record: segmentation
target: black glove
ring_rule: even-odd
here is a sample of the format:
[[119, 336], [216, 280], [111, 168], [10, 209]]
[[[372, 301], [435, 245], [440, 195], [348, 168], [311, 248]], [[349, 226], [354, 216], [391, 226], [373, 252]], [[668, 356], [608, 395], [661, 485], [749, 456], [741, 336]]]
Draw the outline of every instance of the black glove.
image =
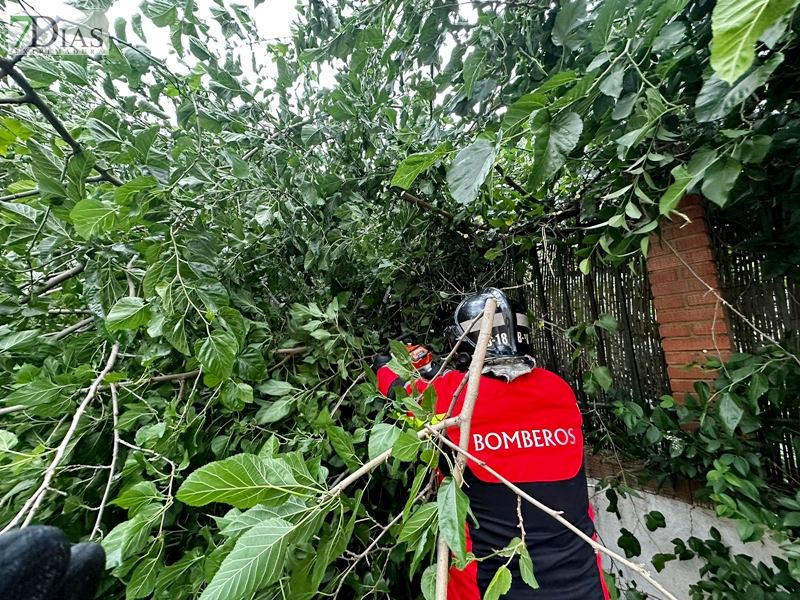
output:
[[105, 567], [105, 552], [98, 543], [83, 543], [72, 546], [63, 532], [58, 528], [47, 526], [33, 526], [0, 535], [0, 599], [13, 600], [93, 600]]
[[392, 357], [391, 353], [385, 352], [380, 352], [376, 357], [373, 362], [372, 368], [376, 373], [382, 367], [387, 365], [391, 361]]

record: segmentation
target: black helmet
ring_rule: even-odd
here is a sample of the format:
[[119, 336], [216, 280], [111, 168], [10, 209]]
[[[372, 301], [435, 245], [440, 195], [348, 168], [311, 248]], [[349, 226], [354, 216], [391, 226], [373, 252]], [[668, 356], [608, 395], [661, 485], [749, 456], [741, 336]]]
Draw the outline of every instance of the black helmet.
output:
[[[487, 351], [487, 358], [512, 357], [523, 357], [532, 355], [532, 337], [528, 318], [525, 310], [520, 303], [508, 298], [503, 292], [495, 288], [487, 288], [480, 293], [466, 298], [457, 307], [454, 316], [455, 324], [445, 328], [445, 339], [451, 350], [469, 325], [483, 310], [487, 299], [494, 298], [498, 301], [493, 323], [492, 336]], [[478, 340], [482, 317], [474, 326], [459, 347], [460, 351], [472, 356]]]

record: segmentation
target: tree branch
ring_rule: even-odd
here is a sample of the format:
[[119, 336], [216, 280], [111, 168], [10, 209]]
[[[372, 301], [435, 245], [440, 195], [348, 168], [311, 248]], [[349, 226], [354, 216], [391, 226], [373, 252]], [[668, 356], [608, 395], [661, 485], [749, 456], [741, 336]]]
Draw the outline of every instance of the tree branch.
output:
[[[42, 192], [37, 188], [32, 190], [31, 190], [1, 197], [0, 198], [0, 202], [6, 202], [24, 198], [36, 196]], [[95, 183], [100, 182], [106, 180], [102, 177], [98, 176], [87, 177], [86, 182], [89, 183]]]
[[[497, 305], [497, 300], [493, 298], [488, 298], [483, 308], [480, 333], [469, 369], [466, 397], [459, 415], [460, 421], [459, 429], [460, 441], [460, 447], [464, 450], [468, 450], [472, 418], [477, 400], [484, 363], [491, 336]], [[436, 589], [436, 600], [447, 600], [448, 577], [450, 564], [450, 550], [443, 534], [439, 533], [437, 544]], [[463, 484], [463, 475], [467, 462], [465, 456], [458, 454], [453, 474], [454, 481], [460, 488]], [[453, 398], [452, 407], [456, 403], [460, 391]], [[472, 330], [477, 318], [470, 325], [468, 330]]]
[[119, 411], [119, 407], [117, 389], [115, 384], [111, 384], [112, 407], [113, 429], [113, 439], [112, 456], [109, 468], [109, 475], [102, 499], [98, 508], [98, 512], [94, 527], [90, 535], [90, 540], [94, 539], [95, 535], [100, 529], [103, 514], [110, 492], [113, 483], [114, 471], [118, 456], [120, 438], [118, 429]]
[[449, 219], [453, 219], [453, 215], [448, 212], [433, 206], [433, 205], [404, 191], [400, 195], [401, 199], [411, 204], [413, 204], [428, 211], [433, 212]]
[[0, 416], [20, 411], [29, 407], [22, 405], [14, 405], [8, 407], [0, 408]]
[[68, 327], [61, 331], [47, 334], [41, 337], [48, 337], [54, 340], [59, 340], [77, 331], [90, 324], [94, 321], [95, 317], [94, 316], [90, 316]]
[[4, 533], [14, 527], [25, 517], [22, 527], [29, 525], [45, 497], [59, 464], [65, 455], [68, 447], [78, 427], [80, 420], [89, 404], [96, 395], [101, 382], [114, 366], [119, 352], [119, 341], [112, 346], [110, 355], [104, 368], [95, 379], [89, 389], [84, 399], [78, 407], [74, 415], [68, 431], [58, 448], [55, 457], [45, 472], [43, 482], [34, 494], [27, 501], [19, 512], [0, 533]]
[[[497, 302], [495, 298], [488, 298], [483, 311], [484, 315], [478, 340], [470, 367], [465, 401], [459, 414], [461, 418], [460, 427], [460, 446], [464, 451], [468, 450], [472, 419], [478, 396], [481, 377], [489, 342], [490, 342]], [[463, 473], [467, 463], [465, 456], [459, 455], [456, 460], [454, 479], [459, 487], [463, 485]]]
[[[80, 143], [71, 135], [64, 124], [53, 112], [49, 106], [32, 86], [25, 76], [14, 67], [12, 62], [0, 58], [0, 68], [8, 74], [23, 91], [28, 104], [35, 106], [60, 136], [70, 147], [75, 155], [80, 154], [82, 150]], [[123, 182], [103, 167], [95, 164], [94, 169], [101, 175], [103, 179], [117, 186], [122, 186]]]
[[563, 517], [561, 513], [541, 503], [505, 478], [490, 467], [486, 463], [455, 444], [439, 431], [434, 430], [426, 424], [426, 430], [439, 439], [446, 445], [467, 459], [477, 464], [520, 497], [541, 510], [562, 524], [588, 544], [597, 552], [603, 553], [625, 565], [638, 573], [652, 585], [670, 600], [677, 600], [677, 598], [651, 577], [649, 573], [642, 564], [633, 563], [597, 542]]
[[504, 170], [499, 164], [495, 164], [495, 168], [498, 173], [503, 177], [505, 182], [513, 189], [519, 194], [524, 197], [529, 196], [529, 193], [520, 185], [509, 176], [505, 174]]
[[41, 286], [32, 291], [29, 296], [20, 301], [24, 304], [30, 302], [33, 297], [40, 295], [54, 288], [63, 282], [81, 273], [85, 270], [85, 264], [81, 263], [72, 268], [57, 274], [48, 280]]
[[17, 105], [29, 103], [31, 99], [26, 95], [16, 97], [4, 97], [0, 98], [0, 105]]

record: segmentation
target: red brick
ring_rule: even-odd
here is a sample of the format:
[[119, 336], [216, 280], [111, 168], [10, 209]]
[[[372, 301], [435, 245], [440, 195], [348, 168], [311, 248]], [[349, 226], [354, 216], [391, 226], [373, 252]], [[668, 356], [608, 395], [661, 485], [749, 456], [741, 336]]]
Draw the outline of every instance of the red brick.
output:
[[[708, 290], [702, 293], [688, 294], [685, 298], [687, 305], [691, 306], [706, 305], [716, 305], [719, 301], [715, 294]], [[711, 282], [707, 282], [710, 286], [717, 288]]]
[[673, 351], [669, 352], [665, 352], [665, 360], [668, 365], [676, 367], [682, 367], [691, 363], [705, 364], [706, 361], [705, 356], [702, 352], [690, 352], [688, 351], [684, 352]]
[[712, 308], [704, 308], [702, 309], [668, 310], [657, 312], [657, 319], [660, 324], [684, 323], [709, 322], [714, 318], [715, 310]]
[[712, 380], [716, 378], [716, 375], [712, 372], [708, 372], [701, 370], [699, 366], [686, 370], [680, 367], [672, 367], [668, 368], [668, 374], [671, 382], [678, 380], [689, 380], [693, 381], [704, 380]]
[[676, 239], [672, 243], [673, 248], [679, 252], [683, 252], [691, 250], [703, 248], [712, 246], [709, 236], [704, 233], [700, 234], [690, 235]]
[[659, 333], [664, 338], [687, 337], [691, 336], [692, 333], [690, 325], [678, 324], [668, 324], [659, 326]]
[[717, 268], [714, 262], [709, 261], [692, 265], [691, 267], [691, 271], [686, 267], [682, 265], [677, 269], [680, 278], [684, 278], [708, 275], [717, 275]]
[[681, 281], [677, 281], [664, 283], [660, 283], [651, 285], [652, 294], [655, 298], [663, 295], [671, 295], [690, 292], [697, 292], [701, 290], [707, 290], [706, 286], [700, 281], [697, 279], [693, 278]]
[[684, 261], [689, 265], [699, 264], [712, 261], [713, 257], [710, 248], [704, 248], [696, 250], [681, 253], [681, 258], [674, 254], [669, 256], [657, 257], [648, 260], [648, 268], [651, 272], [673, 267], [684, 266]]
[[[662, 340], [662, 346], [665, 351], [675, 350], [678, 351], [703, 350], [713, 351], [715, 348], [714, 341], [710, 336], [706, 337], [701, 337], [673, 338]], [[719, 346], [719, 339], [716, 344]]]
[[[673, 239], [686, 238], [694, 235], [701, 234], [707, 237], [708, 236], [708, 232], [705, 221], [702, 219], [696, 219], [689, 222], [685, 222], [680, 225], [671, 225], [672, 231], [676, 233]], [[681, 235], [677, 235], [678, 232]]]
[[650, 237], [650, 250], [647, 254], [647, 259], [654, 258], [661, 256], [665, 256], [668, 254], [672, 254], [672, 252], [666, 244], [662, 244], [657, 234], [653, 233]]
[[713, 327], [712, 327], [712, 323], [696, 323], [692, 325], [692, 334], [702, 336], [708, 336], [712, 335], [712, 330], [713, 328], [713, 334], [719, 339], [720, 336], [728, 337], [728, 330], [727, 323], [719, 317], [715, 324], [714, 322]]
[[685, 305], [685, 300], [684, 295], [678, 294], [679, 295], [662, 296], [654, 297], [654, 303], [657, 311], [661, 311], [666, 309], [683, 308]]
[[[675, 380], [670, 382], [673, 394], [684, 393], [689, 392], [694, 393], [693, 382], [688, 380]], [[683, 402], [683, 397], [679, 398], [675, 397], [679, 402]]]
[[669, 270], [658, 271], [654, 273], [650, 276], [650, 284], [658, 284], [677, 281], [679, 278], [677, 269], [667, 269]]

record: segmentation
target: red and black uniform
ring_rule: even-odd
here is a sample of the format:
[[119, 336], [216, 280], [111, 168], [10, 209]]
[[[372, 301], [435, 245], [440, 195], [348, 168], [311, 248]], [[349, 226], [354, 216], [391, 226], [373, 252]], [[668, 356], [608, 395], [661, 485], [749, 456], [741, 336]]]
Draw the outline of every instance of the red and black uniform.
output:
[[[469, 452], [486, 463], [503, 476], [546, 505], [563, 512], [563, 516], [590, 537], [595, 533], [583, 462], [582, 418], [573, 391], [563, 379], [544, 369], [536, 368], [509, 383], [487, 376], [482, 376], [479, 394], [472, 421]], [[602, 574], [599, 557], [590, 546], [551, 517], [528, 503], [522, 502], [522, 510], [527, 545], [540, 588], [535, 590], [523, 583], [516, 558], [509, 566], [513, 576], [512, 590], [503, 598], [511, 600], [608, 600], [609, 596]], [[465, 475], [465, 490], [479, 527], [467, 519], [467, 549], [480, 558], [506, 547], [514, 537], [520, 537], [516, 495], [477, 464], [469, 460]], [[506, 558], [494, 557], [480, 562], [473, 562], [462, 571], [451, 568], [448, 590], [448, 600], [480, 600], [498, 568], [505, 564]], [[445, 414], [464, 373], [451, 371], [432, 382], [438, 395], [436, 414]], [[377, 372], [380, 392], [389, 395], [393, 387], [404, 384], [386, 365]], [[455, 444], [459, 443], [459, 428], [453, 427], [446, 434]], [[453, 415], [461, 411], [465, 393], [461, 392]]]

